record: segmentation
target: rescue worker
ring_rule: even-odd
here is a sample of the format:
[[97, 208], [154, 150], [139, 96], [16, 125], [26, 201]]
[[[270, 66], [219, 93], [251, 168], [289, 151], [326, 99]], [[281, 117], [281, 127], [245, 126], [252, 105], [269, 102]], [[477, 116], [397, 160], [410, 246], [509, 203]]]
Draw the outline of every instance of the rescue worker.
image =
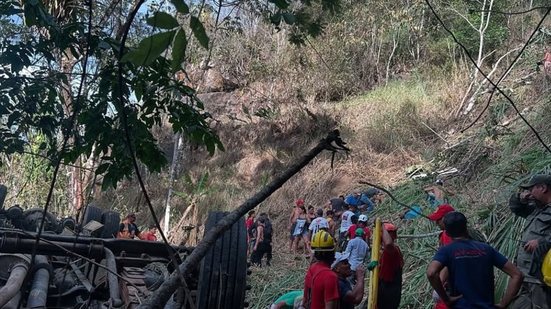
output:
[[350, 240], [347, 245], [345, 253], [348, 255], [348, 259], [352, 271], [356, 271], [359, 266], [362, 265], [367, 255], [369, 249], [368, 245], [363, 238], [364, 234], [364, 230], [362, 228], [358, 228], [355, 233], [355, 238]]
[[316, 212], [316, 218], [312, 220], [309, 226], [310, 239], [321, 229], [326, 229], [324, 230], [329, 231], [329, 224], [326, 218], [323, 217], [323, 209], [319, 208]]
[[[340, 298], [339, 301], [340, 305], [339, 309], [354, 309], [354, 306], [360, 304], [362, 300], [364, 292], [364, 281], [365, 271], [363, 266], [358, 267], [356, 271], [353, 271], [349, 262], [349, 253], [336, 253], [334, 262], [331, 267], [338, 277], [339, 291]], [[352, 287], [352, 285], [348, 279], [350, 276], [354, 276], [357, 283]]]
[[335, 259], [335, 241], [331, 235], [325, 230], [320, 230], [312, 237], [311, 246], [314, 253], [315, 262], [311, 264], [306, 274], [304, 281], [304, 293], [302, 306], [307, 309], [334, 309], [339, 308], [339, 298], [338, 279], [336, 273], [331, 270], [331, 265]]
[[532, 264], [537, 264], [539, 259], [540, 263], [544, 256], [537, 256], [534, 253], [539, 246], [551, 241], [551, 175], [538, 174], [531, 177], [528, 182], [520, 185], [520, 192], [512, 195], [509, 204], [511, 211], [516, 215], [526, 218], [525, 224], [522, 231], [521, 243], [516, 256], [516, 264], [525, 277], [519, 295], [510, 307], [514, 309], [530, 309], [551, 308], [551, 295], [550, 288], [543, 283], [531, 270]]
[[[438, 206], [436, 210], [431, 214], [428, 217], [430, 220], [435, 222], [439, 226], [442, 231], [439, 235], [439, 247], [442, 247], [451, 243], [453, 239], [447, 234], [443, 220], [446, 214], [447, 214], [456, 210], [449, 204], [444, 204], [439, 206]], [[436, 300], [436, 303], [433, 309], [446, 309], [448, 308], [442, 299], [439, 298], [437, 293], [435, 291], [432, 298]], [[445, 266], [440, 273], [440, 279], [446, 289], [447, 287], [448, 270]]]
[[[444, 218], [445, 230], [454, 241], [450, 244], [440, 248], [429, 265], [427, 271], [427, 276], [432, 286], [437, 292], [446, 305], [451, 308], [464, 309], [478, 308], [483, 309], [506, 308], [519, 290], [522, 280], [522, 273], [505, 257], [492, 247], [487, 244], [470, 239], [467, 227], [467, 218], [460, 212], [450, 212]], [[504, 296], [499, 303], [494, 304], [494, 267], [499, 268], [510, 277]], [[449, 270], [449, 277], [450, 293], [446, 292], [440, 278], [440, 272], [446, 266]]]
[[402, 272], [404, 264], [403, 256], [399, 247], [394, 243], [397, 238], [397, 227], [390, 223], [383, 223], [382, 238], [383, 249], [380, 261], [379, 282], [377, 304], [377, 309], [398, 309], [401, 299], [402, 277]]
[[363, 214], [358, 217], [357, 223], [353, 223], [348, 230], [348, 235], [350, 240], [355, 238], [355, 234], [357, 229], [361, 229], [363, 230], [363, 234], [362, 238], [367, 242], [368, 242], [368, 240], [371, 236], [371, 232], [367, 226], [368, 217], [364, 214]]

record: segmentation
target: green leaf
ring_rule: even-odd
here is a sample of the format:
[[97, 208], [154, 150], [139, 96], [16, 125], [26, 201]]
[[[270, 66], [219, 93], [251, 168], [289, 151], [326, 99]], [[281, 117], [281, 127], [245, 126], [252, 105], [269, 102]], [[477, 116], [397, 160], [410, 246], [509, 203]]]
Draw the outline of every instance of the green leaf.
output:
[[194, 35], [202, 46], [206, 49], [208, 49], [209, 39], [206, 33], [205, 29], [203, 25], [197, 17], [193, 16], [191, 16], [190, 22], [190, 26]]
[[161, 53], [165, 51], [170, 44], [175, 33], [175, 31], [164, 32], [155, 34], [142, 40], [139, 44], [138, 48], [130, 51], [123, 56], [122, 61], [125, 62], [129, 61], [134, 64], [139, 66], [144, 65], [150, 65], [153, 61], [159, 57]]
[[285, 0], [269, 0], [269, 2], [273, 3], [280, 9], [286, 9], [288, 8], [290, 4]]
[[174, 17], [167, 13], [163, 12], [156, 12], [153, 17], [147, 18], [146, 23], [152, 26], [163, 29], [171, 29], [175, 28], [179, 26], [178, 22]]
[[296, 20], [296, 17], [291, 13], [283, 13], [282, 16], [285, 22], [290, 25], [294, 24]]
[[175, 36], [172, 48], [172, 57], [171, 68], [176, 71], [181, 69], [181, 64], [183, 61], [185, 56], [185, 52], [187, 47], [187, 39], [184, 29], [179, 29]]
[[189, 13], [189, 8], [187, 4], [182, 0], [171, 0], [171, 2], [175, 7], [178, 13], [187, 14]]

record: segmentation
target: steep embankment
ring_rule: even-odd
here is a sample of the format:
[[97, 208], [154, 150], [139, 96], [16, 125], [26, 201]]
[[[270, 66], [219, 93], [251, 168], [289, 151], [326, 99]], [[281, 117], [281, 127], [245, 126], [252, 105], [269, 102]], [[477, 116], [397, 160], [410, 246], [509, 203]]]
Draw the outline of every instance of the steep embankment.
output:
[[[471, 224], [488, 238], [489, 242], [506, 255], [512, 257], [516, 254], [518, 234], [522, 221], [511, 215], [505, 204], [509, 195], [526, 175], [551, 168], [551, 157], [506, 101], [498, 100], [483, 120], [472, 129], [463, 133], [459, 132], [465, 123], [452, 121], [453, 105], [449, 102], [457, 102], [457, 89], [449, 79], [425, 80], [417, 78], [390, 84], [358, 97], [337, 104], [325, 105], [315, 111], [331, 115], [343, 132], [343, 136], [353, 150], [350, 155], [340, 157], [331, 170], [328, 157], [320, 157], [258, 208], [270, 214], [277, 228], [274, 250], [275, 260], [273, 267], [254, 270], [253, 289], [248, 295], [253, 308], [264, 308], [280, 294], [288, 290], [301, 288], [304, 271], [308, 264], [305, 259], [288, 253], [287, 238], [287, 216], [294, 198], [305, 198], [308, 204], [321, 207], [328, 198], [361, 187], [356, 183], [361, 178], [389, 187], [397, 198], [408, 204], [417, 203], [423, 206], [425, 213], [429, 212], [422, 188], [436, 177], [433, 173], [444, 168], [456, 168], [458, 172], [446, 178], [446, 186], [456, 193], [450, 201], [459, 210], [467, 214]], [[437, 241], [436, 237], [399, 239], [405, 257], [404, 282], [402, 308], [428, 308], [432, 307], [431, 290], [425, 276], [425, 269], [436, 249]], [[550, 82], [538, 73], [531, 82], [517, 87], [513, 98], [528, 120], [548, 144], [551, 131], [549, 123], [550, 105], [548, 95], [538, 95]], [[403, 235], [417, 235], [436, 231], [437, 227], [423, 218], [408, 223], [400, 221], [399, 216], [404, 209], [388, 199], [372, 215], [397, 222]], [[429, 174], [428, 178], [415, 181], [407, 178], [406, 171], [414, 165]], [[497, 295], [503, 293], [506, 281], [500, 274], [497, 285]], [[447, 81], [435, 83], [434, 80]]]

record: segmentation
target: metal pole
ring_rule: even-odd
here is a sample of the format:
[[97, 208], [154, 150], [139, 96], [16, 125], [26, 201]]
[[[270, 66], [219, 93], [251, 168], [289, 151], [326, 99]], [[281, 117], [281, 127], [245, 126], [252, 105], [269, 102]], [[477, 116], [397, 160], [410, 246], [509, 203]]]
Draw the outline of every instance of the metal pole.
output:
[[[379, 265], [373, 269], [370, 275], [368, 303], [368, 309], [375, 309], [377, 306], [377, 301], [379, 273]], [[372, 261], [380, 261], [381, 243], [381, 235], [382, 237], [381, 228], [381, 222], [379, 218], [376, 218], [375, 225], [374, 234], [374, 238], [372, 250]]]

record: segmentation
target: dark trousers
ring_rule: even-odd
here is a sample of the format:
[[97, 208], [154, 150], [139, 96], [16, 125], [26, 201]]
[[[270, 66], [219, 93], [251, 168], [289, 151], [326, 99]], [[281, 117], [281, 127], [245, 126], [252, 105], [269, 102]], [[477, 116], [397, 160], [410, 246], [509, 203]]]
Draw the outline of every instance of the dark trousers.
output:
[[542, 284], [524, 282], [521, 287], [521, 289], [515, 300], [512, 303], [509, 308], [516, 309], [547, 309], [551, 307], [551, 293], [550, 288]]
[[262, 241], [264, 242], [259, 243], [256, 250], [252, 252], [251, 257], [251, 263], [261, 267], [262, 263], [262, 259], [265, 254], [267, 258], [267, 265], [271, 265], [270, 264], [272, 257], [272, 247], [271, 243]]

